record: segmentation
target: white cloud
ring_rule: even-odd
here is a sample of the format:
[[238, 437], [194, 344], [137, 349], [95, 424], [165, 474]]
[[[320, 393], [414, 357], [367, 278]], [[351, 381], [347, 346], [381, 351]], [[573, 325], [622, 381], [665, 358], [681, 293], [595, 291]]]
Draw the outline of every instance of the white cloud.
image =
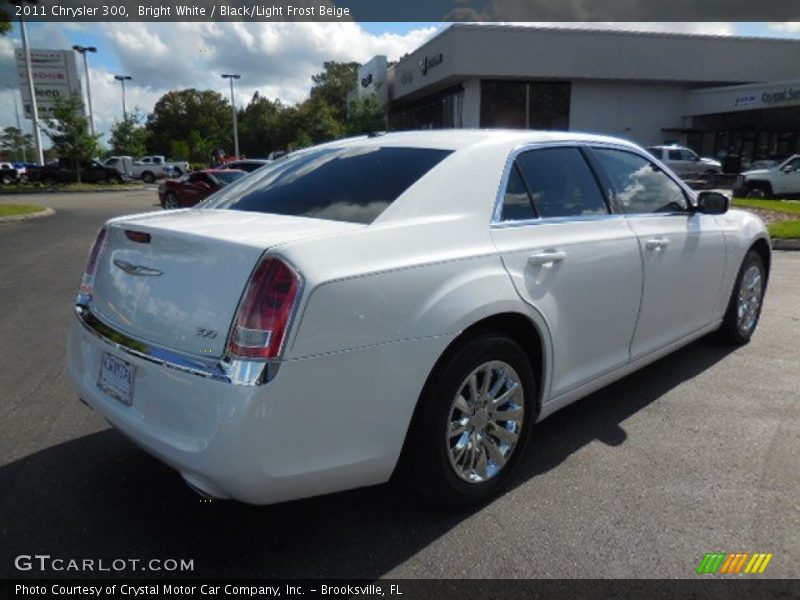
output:
[[792, 22], [768, 23], [768, 27], [775, 30], [785, 32], [796, 33], [800, 32], [800, 21], [796, 21]]
[[[74, 37], [80, 29], [91, 26], [95, 34], [100, 27], [104, 42], [97, 44], [101, 53], [114, 57], [120, 73], [131, 75], [134, 79], [126, 84], [128, 109], [136, 106], [147, 114], [159, 97], [169, 90], [188, 88], [212, 89], [228, 95], [228, 83], [219, 76], [227, 72], [240, 73], [241, 79], [236, 83], [238, 105], [248, 101], [254, 92], [289, 103], [301, 102], [308, 95], [312, 75], [322, 70], [322, 63], [329, 60], [364, 62], [377, 54], [386, 54], [391, 61], [416, 48], [440, 28], [434, 25], [399, 34], [371, 34], [356, 23], [240, 23], [124, 23], [80, 24], [67, 31], [62, 24], [47, 24], [31, 29], [31, 46], [67, 49], [72, 45], [66, 34]], [[98, 59], [92, 59], [91, 78], [96, 130], [106, 134], [113, 122], [121, 116], [121, 89], [108, 68], [97, 67]], [[13, 40], [0, 37], [0, 80], [16, 84], [13, 62]], [[0, 128], [13, 124], [13, 104], [9, 93], [0, 94]]]

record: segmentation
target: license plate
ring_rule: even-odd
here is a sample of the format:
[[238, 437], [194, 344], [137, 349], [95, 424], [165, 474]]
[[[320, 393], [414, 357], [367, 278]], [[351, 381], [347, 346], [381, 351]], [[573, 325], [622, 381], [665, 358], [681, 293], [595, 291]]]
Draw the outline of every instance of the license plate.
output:
[[99, 378], [97, 384], [99, 388], [122, 403], [129, 406], [132, 404], [133, 387], [135, 372], [135, 366], [112, 355], [107, 353], [103, 353]]

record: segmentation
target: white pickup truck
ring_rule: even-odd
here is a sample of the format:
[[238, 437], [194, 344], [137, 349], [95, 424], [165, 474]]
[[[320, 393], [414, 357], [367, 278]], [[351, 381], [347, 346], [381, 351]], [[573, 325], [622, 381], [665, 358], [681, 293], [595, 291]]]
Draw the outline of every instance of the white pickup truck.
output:
[[110, 157], [103, 163], [134, 179], [140, 179], [146, 183], [153, 183], [156, 179], [168, 176], [173, 177], [178, 177], [190, 171], [189, 163], [185, 161], [174, 161], [168, 162], [163, 155], [150, 155], [131, 162], [130, 157], [118, 156]]
[[754, 198], [791, 197], [800, 196], [800, 153], [790, 157], [773, 168], [767, 169], [760, 169], [745, 171], [738, 176], [733, 190], [734, 196]]

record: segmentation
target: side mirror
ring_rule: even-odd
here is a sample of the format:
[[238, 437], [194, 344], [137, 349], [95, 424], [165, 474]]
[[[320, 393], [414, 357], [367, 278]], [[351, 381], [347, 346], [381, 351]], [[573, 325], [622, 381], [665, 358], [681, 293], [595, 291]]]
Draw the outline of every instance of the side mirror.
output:
[[730, 204], [730, 200], [726, 195], [716, 192], [704, 191], [697, 194], [697, 211], [704, 214], [723, 214], [728, 211]]

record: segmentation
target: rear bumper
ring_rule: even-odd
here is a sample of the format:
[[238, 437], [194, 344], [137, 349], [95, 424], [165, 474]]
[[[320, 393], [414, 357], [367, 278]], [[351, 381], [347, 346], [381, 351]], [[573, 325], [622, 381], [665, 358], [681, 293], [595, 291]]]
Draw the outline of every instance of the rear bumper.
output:
[[[156, 363], [92, 332], [77, 317], [70, 331], [68, 347], [68, 371], [81, 398], [139, 446], [177, 470], [194, 487], [210, 495], [258, 504], [266, 504], [381, 483], [389, 479], [399, 456], [415, 404], [429, 370], [450, 340], [444, 337], [385, 344], [375, 347], [285, 361], [276, 377], [266, 385], [241, 385]], [[126, 406], [97, 387], [103, 352], [111, 353], [136, 367], [132, 406]]]

